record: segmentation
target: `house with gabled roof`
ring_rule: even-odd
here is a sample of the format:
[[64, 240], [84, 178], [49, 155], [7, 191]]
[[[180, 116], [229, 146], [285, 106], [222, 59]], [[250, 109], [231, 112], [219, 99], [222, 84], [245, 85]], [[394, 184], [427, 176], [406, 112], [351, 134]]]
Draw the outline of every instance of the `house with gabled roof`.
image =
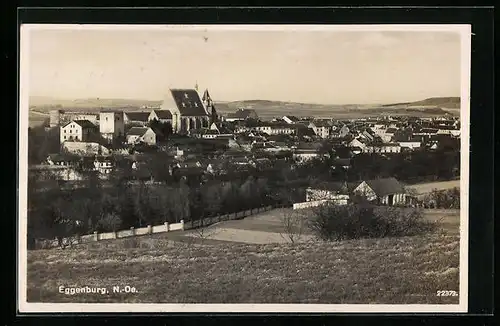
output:
[[367, 146], [367, 140], [362, 138], [358, 138], [355, 138], [348, 143], [348, 146], [351, 148], [359, 148], [363, 152], [366, 150]]
[[227, 138], [234, 139], [234, 135], [232, 131], [226, 126], [222, 124], [212, 123], [208, 129], [204, 129], [202, 133], [201, 132], [201, 137], [206, 139], [210, 138], [214, 139], [215, 138]]
[[418, 130], [414, 130], [413, 135], [418, 136], [434, 136], [438, 134], [439, 129], [433, 128], [422, 128]]
[[85, 142], [91, 140], [93, 136], [97, 133], [98, 127], [91, 122], [87, 120], [73, 120], [60, 127], [60, 142], [61, 144], [67, 141], [74, 141]]
[[162, 110], [158, 109], [160, 110], [152, 110], [149, 115], [148, 117], [148, 121], [151, 121], [156, 120], [159, 122], [164, 123], [168, 123], [172, 124], [172, 113], [168, 110]]
[[249, 119], [259, 119], [258, 115], [254, 109], [251, 109], [241, 108], [239, 109], [233, 113], [229, 113], [225, 119], [225, 120], [229, 122], [238, 121], [243, 121]]
[[317, 121], [313, 121], [309, 124], [309, 128], [313, 129], [316, 135], [320, 136], [322, 138], [327, 138], [331, 135], [332, 129], [332, 125], [330, 121], [324, 120], [315, 120]]
[[293, 151], [292, 155], [293, 159], [297, 161], [298, 163], [302, 163], [313, 159], [325, 157], [328, 155], [325, 153], [320, 153], [321, 143], [315, 142], [301, 142], [296, 145]]
[[353, 193], [364, 197], [370, 201], [374, 201], [380, 204], [392, 206], [395, 205], [405, 205], [409, 199], [407, 199], [406, 192], [403, 184], [399, 182], [396, 178], [383, 178], [379, 179], [375, 179], [362, 181], [353, 191]]
[[161, 110], [169, 110], [172, 116], [172, 128], [175, 133], [180, 133], [187, 134], [192, 129], [197, 129], [209, 127], [210, 116], [198, 93], [195, 89], [170, 89], [165, 98], [161, 106]]
[[293, 124], [297, 123], [300, 119], [295, 116], [289, 115], [285, 115], [287, 116], [283, 116], [282, 120], [287, 123], [289, 124]]
[[156, 145], [157, 143], [157, 131], [155, 132], [152, 128], [146, 127], [132, 127], [128, 132], [126, 136], [127, 143], [130, 144], [144, 143], [150, 145]]
[[265, 133], [269, 135], [280, 135], [289, 134], [287, 135], [293, 134], [296, 132], [296, 128], [286, 123], [274, 123], [270, 122], [268, 123], [264, 123], [259, 126], [255, 127], [255, 130]]
[[125, 117], [125, 124], [130, 125], [138, 125], [145, 126], [147, 125], [149, 121], [149, 117], [151, 113], [152, 112], [140, 111], [138, 112], [125, 112], [124, 119]]

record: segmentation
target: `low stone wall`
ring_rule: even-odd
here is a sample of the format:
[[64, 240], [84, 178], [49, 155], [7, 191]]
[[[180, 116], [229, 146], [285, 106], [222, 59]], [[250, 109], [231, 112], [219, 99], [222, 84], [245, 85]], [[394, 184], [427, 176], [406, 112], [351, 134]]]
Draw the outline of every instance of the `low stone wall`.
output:
[[[128, 230], [122, 230], [114, 232], [101, 233], [95, 232], [92, 234], [63, 238], [60, 243], [64, 246], [97, 241], [115, 239], [138, 236], [159, 233], [181, 230], [184, 230], [184, 222], [182, 219], [180, 223], [170, 224], [166, 222], [161, 225], [149, 226], [141, 228], [131, 228]], [[46, 249], [58, 247], [60, 245], [58, 239], [48, 240], [37, 240], [35, 242], [35, 249]]]

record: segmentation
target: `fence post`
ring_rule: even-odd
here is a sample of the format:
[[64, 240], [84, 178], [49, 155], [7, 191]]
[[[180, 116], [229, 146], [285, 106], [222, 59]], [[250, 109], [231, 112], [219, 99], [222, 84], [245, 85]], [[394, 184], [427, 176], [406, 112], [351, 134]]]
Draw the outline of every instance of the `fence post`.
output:
[[113, 235], [114, 239], [117, 239], [118, 238], [117, 231], [113, 231]]
[[135, 231], [134, 227], [130, 227], [132, 237], [133, 236], [135, 236]]
[[99, 241], [99, 235], [97, 231], [94, 231], [94, 239], [95, 241]]
[[152, 226], [151, 225], [147, 225], [148, 234], [151, 235], [152, 233]]
[[167, 222], [164, 223], [165, 227], [165, 231], [168, 232], [169, 230], [169, 223]]
[[182, 220], [180, 221], [181, 225], [181, 230], [182, 230], [186, 229], [184, 227], [184, 220]]

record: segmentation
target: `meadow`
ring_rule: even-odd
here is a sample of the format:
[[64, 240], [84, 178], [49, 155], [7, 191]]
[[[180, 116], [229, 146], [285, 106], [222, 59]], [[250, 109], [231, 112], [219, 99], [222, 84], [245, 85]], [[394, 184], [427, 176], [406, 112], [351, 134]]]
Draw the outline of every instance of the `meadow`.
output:
[[[352, 240], [337, 242], [308, 241], [295, 243], [240, 243], [226, 239], [191, 237], [185, 232], [173, 232], [157, 235], [97, 242], [63, 250], [59, 249], [28, 251], [28, 302], [39, 302], [208, 303], [275, 303], [388, 304], [455, 304], [459, 301], [457, 296], [443, 297], [435, 295], [438, 290], [459, 290], [459, 243], [457, 211], [438, 211], [427, 213], [425, 217], [443, 224], [436, 233], [423, 236]], [[215, 227], [234, 231], [244, 231], [240, 236], [251, 231], [262, 232], [266, 224], [277, 234], [276, 213], [266, 212], [260, 224], [258, 217], [236, 221], [229, 221]], [[59, 293], [59, 286], [72, 287], [97, 287], [109, 289], [110, 294], [80, 294], [70, 295]], [[112, 293], [113, 286], [136, 287], [137, 293]]]

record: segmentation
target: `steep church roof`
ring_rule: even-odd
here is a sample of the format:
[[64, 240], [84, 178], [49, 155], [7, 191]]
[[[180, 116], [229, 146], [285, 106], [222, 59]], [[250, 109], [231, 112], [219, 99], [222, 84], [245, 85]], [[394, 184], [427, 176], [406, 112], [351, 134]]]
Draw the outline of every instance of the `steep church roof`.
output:
[[170, 110], [174, 108], [177, 108], [182, 116], [206, 116], [208, 115], [206, 111], [198, 93], [195, 89], [170, 89], [161, 106], [162, 110]]

